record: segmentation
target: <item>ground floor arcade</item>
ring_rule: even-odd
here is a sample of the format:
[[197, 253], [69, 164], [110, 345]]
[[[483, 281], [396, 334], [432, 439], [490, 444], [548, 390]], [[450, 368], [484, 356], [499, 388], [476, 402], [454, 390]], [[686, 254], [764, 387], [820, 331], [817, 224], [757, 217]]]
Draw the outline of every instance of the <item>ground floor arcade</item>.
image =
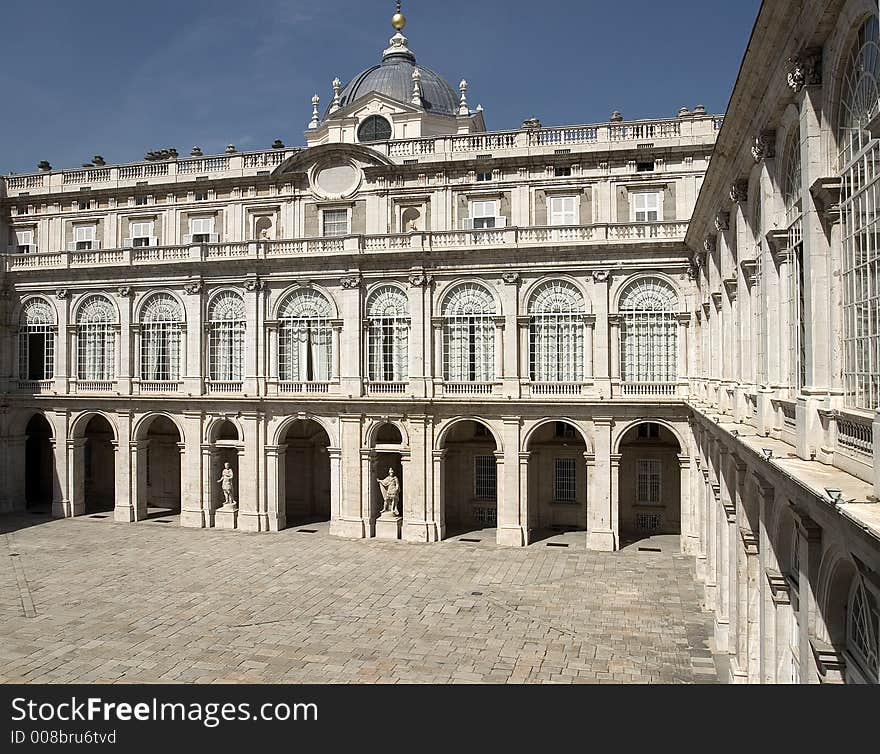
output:
[[[611, 551], [628, 542], [656, 534], [681, 534], [683, 550], [690, 552], [700, 537], [690, 495], [695, 471], [684, 406], [582, 405], [519, 406], [482, 404], [479, 408], [460, 405], [366, 406], [355, 412], [352, 406], [279, 404], [274, 410], [252, 410], [251, 406], [205, 405], [201, 410], [181, 410], [175, 405], [114, 406], [111, 402], [98, 407], [29, 405], [13, 407], [0, 417], [6, 448], [0, 494], [0, 513], [44, 505], [58, 518], [104, 511], [125, 523], [178, 514], [181, 526], [270, 531], [328, 520], [332, 534], [353, 538], [377, 537], [429, 543], [476, 530], [490, 530], [500, 545], [523, 546], [557, 531], [584, 530], [590, 549]], [[399, 480], [398, 516], [389, 515], [379, 481], [390, 473]]]

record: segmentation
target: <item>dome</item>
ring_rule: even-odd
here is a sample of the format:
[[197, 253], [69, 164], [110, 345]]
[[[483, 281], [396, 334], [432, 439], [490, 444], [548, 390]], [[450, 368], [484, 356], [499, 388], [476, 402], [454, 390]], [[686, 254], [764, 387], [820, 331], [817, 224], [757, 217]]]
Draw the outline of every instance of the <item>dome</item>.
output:
[[382, 62], [358, 74], [341, 89], [337, 100], [327, 108], [324, 115], [324, 119], [338, 108], [343, 108], [364, 96], [374, 92], [382, 94], [398, 102], [412, 104], [414, 87], [413, 72], [418, 67], [422, 109], [430, 113], [452, 117], [459, 115], [460, 99], [458, 90], [433, 70], [417, 65], [415, 56], [408, 46], [408, 39], [400, 33], [405, 24], [405, 18], [401, 15], [398, 3], [398, 11], [391, 23], [397, 32], [390, 41], [390, 45], [384, 52]]

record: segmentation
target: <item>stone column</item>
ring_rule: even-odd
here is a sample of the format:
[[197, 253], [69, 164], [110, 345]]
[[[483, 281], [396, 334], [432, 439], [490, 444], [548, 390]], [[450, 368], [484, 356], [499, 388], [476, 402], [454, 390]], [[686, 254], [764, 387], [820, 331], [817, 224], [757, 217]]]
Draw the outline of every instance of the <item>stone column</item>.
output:
[[589, 314], [583, 316], [584, 328], [584, 348], [583, 381], [594, 381], [594, 334], [596, 323], [596, 319], [595, 315]]
[[68, 477], [70, 481], [71, 517], [83, 515], [85, 511], [84, 449], [86, 440], [82, 437], [68, 438]]
[[70, 416], [69, 411], [55, 411], [54, 416], [54, 434], [52, 446], [55, 476], [53, 482], [52, 518], [66, 518], [72, 516], [70, 489], [70, 478], [68, 474], [69, 464], [68, 460], [69, 446], [69, 426]]
[[[115, 509], [114, 514], [115, 520], [131, 522], [138, 520], [137, 515], [141, 508], [138, 498], [137, 481], [137, 455], [128, 452], [131, 442], [135, 439], [131, 433], [132, 416], [130, 412], [117, 412], [118, 436], [114, 444], [115, 456]], [[143, 512], [147, 513], [144, 505]]]
[[334, 332], [336, 340], [334, 344], [334, 368], [333, 377], [340, 380], [340, 390], [343, 395], [361, 396], [363, 392], [362, 366], [364, 362], [361, 351], [363, 340], [363, 315], [361, 297], [361, 282], [359, 277], [354, 275], [341, 279], [342, 288], [338, 292], [340, 303], [339, 308], [340, 320], [334, 324]]
[[688, 372], [688, 343], [690, 319], [690, 313], [683, 313], [678, 315], [678, 323], [677, 338], [678, 344], [677, 367], [677, 380], [679, 384], [677, 390], [678, 394], [686, 393], [688, 388], [690, 375]]
[[680, 474], [680, 545], [682, 553], [691, 554], [699, 549], [697, 538], [694, 534], [694, 517], [692, 508], [691, 487], [691, 456], [684, 454], [678, 455]]
[[369, 536], [369, 522], [364, 516], [362, 510], [362, 472], [360, 459], [361, 443], [361, 415], [345, 414], [340, 416], [341, 458], [340, 479], [340, 508], [338, 520], [331, 521], [331, 533], [340, 536], [359, 539]]
[[340, 448], [327, 447], [330, 466], [331, 517], [330, 526], [330, 533], [335, 535], [338, 531], [338, 523], [341, 519], [342, 515], [342, 452]]
[[446, 536], [445, 513], [445, 463], [446, 449], [432, 451], [432, 492], [434, 516], [434, 522], [436, 541], [442, 541]]
[[255, 413], [242, 414], [240, 419], [244, 435], [243, 439], [244, 447], [238, 450], [238, 477], [237, 481], [238, 499], [238, 513], [237, 528], [246, 531], [259, 532], [268, 530], [268, 518], [265, 507], [265, 499], [263, 495], [261, 458], [263, 454], [260, 427], [262, 416]]
[[497, 315], [494, 319], [495, 326], [494, 335], [494, 382], [502, 382], [502, 393], [509, 397], [513, 397], [507, 392], [505, 380], [508, 376], [505, 371], [506, 366], [505, 349], [505, 318]]
[[531, 453], [527, 452], [519, 452], [519, 486], [520, 520], [524, 522], [524, 545], [529, 545], [535, 530], [537, 521], [536, 511], [539, 501], [530, 499], [529, 490], [529, 460]]
[[184, 285], [183, 302], [187, 324], [185, 331], [180, 336], [186, 341], [185, 358], [181, 366], [181, 374], [183, 382], [183, 394], [202, 395], [205, 375], [203, 364], [207, 364], [205, 329], [203, 318], [203, 307], [202, 284], [200, 280], [195, 282]]
[[437, 397], [442, 396], [442, 383], [444, 378], [443, 355], [443, 317], [433, 317], [431, 321], [432, 333], [432, 363], [433, 367], [432, 374], [432, 388], [431, 395]]
[[431, 347], [430, 330], [426, 330], [426, 320], [430, 319], [426, 312], [426, 278], [417, 272], [410, 276], [410, 285], [408, 289], [408, 305], [410, 317], [410, 322], [408, 352], [408, 365], [409, 393], [418, 398], [427, 397], [430, 393], [426, 378], [430, 376], [429, 368], [431, 363], [430, 354]]
[[120, 315], [120, 321], [116, 330], [116, 335], [118, 342], [116, 350], [117, 365], [118, 369], [116, 373], [116, 388], [122, 395], [130, 395], [132, 386], [132, 372], [131, 368], [133, 360], [131, 332], [132, 326], [132, 301], [130, 288], [124, 287], [119, 290], [117, 299]]
[[594, 418], [594, 463], [588, 484], [588, 509], [587, 513], [588, 533], [588, 549], [600, 551], [613, 551], [617, 549], [618, 539], [616, 530], [613, 523], [616, 516], [617, 499], [612, 488], [612, 478], [616, 475], [619, 463], [619, 455], [612, 456], [611, 436], [614, 419], [609, 418]]
[[361, 495], [360, 517], [364, 522], [364, 537], [374, 537], [376, 533], [375, 528], [376, 512], [373, 502], [373, 485], [377, 483], [377, 458], [375, 452], [369, 448], [361, 448], [360, 453], [361, 475], [362, 484]]
[[59, 290], [56, 294], [57, 300], [56, 304], [57, 318], [54, 372], [54, 390], [61, 394], [67, 394], [69, 390], [68, 385], [68, 379], [71, 374], [70, 343], [71, 342], [69, 321], [70, 307], [70, 297], [67, 290]]
[[215, 527], [215, 511], [217, 507], [214, 486], [217, 482], [214, 478], [217, 452], [212, 444], [201, 444], [200, 448], [201, 452], [201, 474], [202, 478], [201, 493], [201, 507], [196, 516], [187, 512], [185, 518], [182, 514], [181, 524], [188, 527], [194, 520], [197, 524], [203, 520], [206, 527]]
[[285, 475], [286, 445], [266, 445], [266, 454], [267, 500], [268, 530], [276, 532], [285, 529], [287, 525], [286, 518], [286, 480]]
[[[203, 452], [201, 443], [202, 427], [202, 415], [200, 411], [184, 411], [182, 415], [185, 445], [181, 457], [181, 509], [180, 524], [184, 527], [203, 528], [209, 526], [211, 510], [203, 505]], [[210, 453], [209, 451], [207, 473], [211, 474]]]
[[437, 530], [432, 497], [431, 474], [432, 467], [431, 454], [430, 421], [427, 415], [410, 415], [407, 420], [410, 452], [408, 464], [404, 468], [404, 516], [402, 536], [404, 540], [418, 542], [431, 542], [437, 540]]
[[596, 325], [593, 347], [593, 374], [594, 388], [598, 395], [606, 399], [611, 397], [611, 389], [610, 378], [613, 373], [610, 359], [613, 348], [610, 341], [609, 293], [610, 275], [608, 271], [597, 270], [593, 272], [590, 293]]
[[519, 476], [520, 466], [519, 456], [521, 420], [519, 416], [502, 416], [503, 426], [502, 441], [504, 445], [503, 452], [496, 452], [498, 481], [497, 498], [497, 514], [498, 518], [497, 541], [499, 545], [522, 546], [526, 545], [527, 516], [522, 515], [523, 509], [528, 503], [520, 500], [521, 489]]
[[821, 620], [815, 594], [819, 581], [819, 570], [822, 554], [822, 528], [800, 508], [793, 506], [792, 511], [796, 520], [799, 574], [798, 572], [799, 643], [800, 677], [802, 683], [816, 684], [820, 682], [810, 643], [810, 636], [818, 636], [817, 628]]
[[778, 567], [769, 538], [769, 528], [773, 519], [773, 511], [775, 491], [773, 487], [762, 478], [756, 476], [755, 483], [759, 508], [759, 541], [758, 545], [759, 567], [759, 673], [760, 683], [774, 683], [776, 679], [776, 627], [775, 616], [776, 610], [768, 580], [768, 572], [778, 572]]
[[501, 378], [503, 384], [502, 391], [503, 395], [515, 399], [520, 397], [520, 379], [518, 351], [519, 345], [518, 339], [519, 289], [520, 277], [518, 273], [506, 273], [502, 275], [501, 300], [504, 332], [498, 334], [499, 338], [495, 345], [501, 349], [501, 363], [502, 371], [496, 375], [496, 379]]

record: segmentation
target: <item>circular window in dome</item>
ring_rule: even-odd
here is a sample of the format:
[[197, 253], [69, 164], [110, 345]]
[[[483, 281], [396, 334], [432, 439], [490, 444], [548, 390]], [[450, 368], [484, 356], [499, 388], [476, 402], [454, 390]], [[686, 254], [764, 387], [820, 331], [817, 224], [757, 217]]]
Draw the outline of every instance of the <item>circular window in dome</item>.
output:
[[362, 122], [359, 127], [357, 133], [359, 141], [363, 143], [370, 142], [385, 141], [391, 139], [392, 133], [392, 128], [390, 123], [383, 117], [376, 115], [371, 115]]

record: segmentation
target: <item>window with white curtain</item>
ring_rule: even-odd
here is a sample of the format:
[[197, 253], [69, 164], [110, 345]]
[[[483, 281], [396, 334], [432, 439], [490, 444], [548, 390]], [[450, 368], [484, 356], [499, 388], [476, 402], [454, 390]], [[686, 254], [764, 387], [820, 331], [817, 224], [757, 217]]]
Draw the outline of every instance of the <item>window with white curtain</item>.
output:
[[880, 227], [877, 220], [880, 209], [880, 141], [872, 137], [867, 125], [880, 114], [880, 31], [877, 15], [872, 15], [861, 27], [843, 68], [838, 126], [839, 168], [842, 180], [840, 203], [843, 247], [844, 382], [847, 405], [873, 411], [880, 403], [880, 252]]
[[469, 228], [480, 229], [502, 227], [506, 225], [506, 218], [499, 216], [499, 200], [474, 200], [470, 202], [470, 217], [465, 220], [465, 226]]
[[556, 226], [574, 225], [578, 224], [578, 216], [577, 197], [573, 196], [557, 196], [548, 198], [548, 217], [549, 225]]
[[666, 281], [658, 278], [646, 277], [630, 283], [621, 295], [619, 307], [620, 319], [620, 360], [621, 380], [625, 382], [670, 383], [677, 381], [677, 357], [678, 353], [677, 334], [677, 316], [678, 298], [676, 293]]
[[443, 319], [443, 379], [450, 382], [492, 382], [495, 378], [495, 303], [490, 291], [476, 283], [465, 283], [458, 286], [445, 298], [442, 309]]
[[152, 245], [154, 242], [154, 221], [134, 221], [130, 223], [130, 236], [132, 247], [143, 247]]
[[34, 381], [53, 379], [54, 374], [54, 359], [56, 324], [54, 311], [51, 305], [44, 299], [35, 298], [27, 301], [21, 311], [19, 331], [19, 378], [23, 380]]
[[530, 379], [534, 382], [581, 382], [584, 378], [584, 299], [577, 287], [568, 281], [552, 280], [541, 284], [532, 295], [529, 305], [529, 335]]
[[630, 194], [631, 200], [631, 205], [632, 221], [637, 222], [655, 222], [661, 219], [661, 193], [656, 191], [649, 192], [634, 192]]
[[394, 286], [382, 286], [370, 294], [367, 301], [368, 353], [368, 379], [372, 382], [406, 382], [408, 375], [408, 345], [409, 333], [408, 300], [405, 292]]
[[74, 227], [74, 242], [76, 250], [90, 250], [96, 247], [96, 237], [97, 229], [95, 225], [78, 225]]
[[85, 381], [111, 381], [115, 378], [116, 310], [110, 301], [103, 296], [95, 295], [88, 298], [79, 308], [77, 318], [78, 366], [78, 379]]
[[157, 293], [152, 296], [143, 307], [140, 326], [141, 344], [141, 380], [152, 382], [177, 382], [180, 378], [180, 360], [182, 327], [183, 321], [182, 310], [176, 299], [168, 293]]
[[880, 682], [880, 642], [880, 619], [874, 603], [861, 581], [857, 579], [851, 592], [847, 617], [846, 645], [848, 653], [855, 661], [865, 680], [874, 683]]
[[637, 504], [658, 505], [662, 503], [661, 492], [661, 485], [662, 463], [660, 459], [637, 459]]
[[227, 290], [218, 294], [211, 302], [208, 314], [209, 344], [209, 379], [214, 382], [239, 382], [243, 380], [244, 365], [246, 321], [244, 301], [240, 294], [235, 291]]
[[289, 294], [279, 308], [279, 379], [284, 382], [326, 382], [332, 379], [332, 330], [331, 321], [333, 310], [331, 304], [323, 294], [313, 289], [302, 289]]
[[36, 251], [34, 240], [34, 231], [31, 229], [21, 229], [15, 231], [16, 243], [16, 248], [18, 253], [30, 253]]
[[323, 236], [344, 236], [349, 234], [349, 213], [347, 209], [329, 209], [322, 211], [322, 224]]
[[215, 225], [215, 218], [212, 216], [205, 216], [201, 217], [194, 217], [190, 218], [190, 242], [194, 244], [207, 243], [215, 242], [217, 240], [214, 229]]

